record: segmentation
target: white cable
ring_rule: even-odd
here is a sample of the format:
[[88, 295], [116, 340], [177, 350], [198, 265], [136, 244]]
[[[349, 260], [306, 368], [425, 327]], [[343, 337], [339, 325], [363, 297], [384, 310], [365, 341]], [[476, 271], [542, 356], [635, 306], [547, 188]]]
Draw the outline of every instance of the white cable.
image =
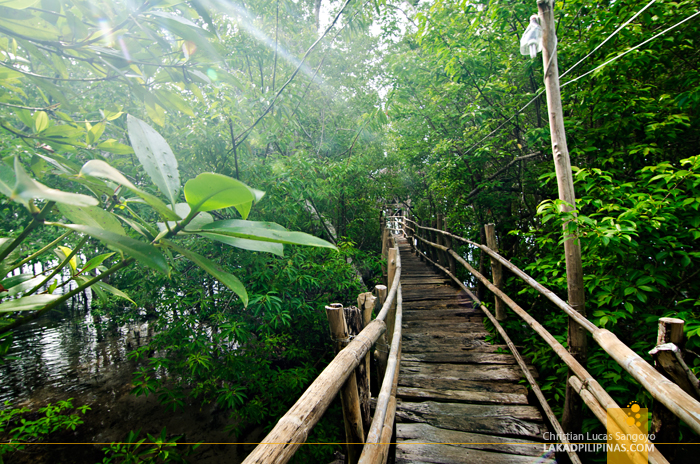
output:
[[631, 22], [652, 5], [657, 0], [651, 0], [650, 2], [629, 19], [625, 23], [620, 26], [601, 43], [583, 58], [576, 63], [560, 76], [560, 80], [585, 60], [592, 55], [606, 43], [611, 39]]
[[700, 15], [700, 9], [697, 12], [681, 21], [673, 26], [657, 34], [643, 42], [628, 50], [620, 54], [589, 71], [580, 76], [579, 76], [560, 85], [560, 89], [561, 88], [569, 84], [577, 81], [585, 77], [618, 59], [635, 50], [677, 27], [699, 15]]

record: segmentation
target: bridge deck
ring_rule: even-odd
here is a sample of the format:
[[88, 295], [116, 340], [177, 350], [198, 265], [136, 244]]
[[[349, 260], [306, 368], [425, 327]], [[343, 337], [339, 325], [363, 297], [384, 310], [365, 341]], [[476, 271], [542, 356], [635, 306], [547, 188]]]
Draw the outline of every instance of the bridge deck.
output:
[[402, 356], [398, 386], [396, 463], [411, 463], [462, 464], [466, 463], [495, 464], [555, 462], [543, 456], [542, 438], [546, 428], [539, 410], [529, 405], [525, 386], [518, 382], [524, 376], [512, 355], [499, 353], [507, 346], [490, 345], [486, 340], [488, 333], [483, 323], [483, 311], [473, 308], [472, 299], [450, 284], [450, 279], [433, 270], [414, 255], [405, 239], [399, 241], [402, 266], [401, 278], [403, 301]]

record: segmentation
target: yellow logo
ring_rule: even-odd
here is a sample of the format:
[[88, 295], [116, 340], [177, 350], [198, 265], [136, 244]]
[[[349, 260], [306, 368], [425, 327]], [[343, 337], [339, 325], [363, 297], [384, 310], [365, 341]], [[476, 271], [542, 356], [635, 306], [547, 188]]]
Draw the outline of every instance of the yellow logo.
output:
[[624, 408], [608, 408], [607, 413], [607, 464], [648, 464], [648, 453], [654, 449], [654, 445], [649, 441], [648, 428], [649, 417], [647, 408], [643, 408], [634, 400]]

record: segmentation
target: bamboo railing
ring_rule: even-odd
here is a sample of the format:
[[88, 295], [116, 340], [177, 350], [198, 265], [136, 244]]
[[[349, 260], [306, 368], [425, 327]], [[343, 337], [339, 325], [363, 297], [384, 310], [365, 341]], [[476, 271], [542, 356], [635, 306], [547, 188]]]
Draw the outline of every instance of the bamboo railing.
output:
[[[387, 295], [385, 286], [378, 286], [380, 310], [375, 319], [370, 322], [354, 337], [342, 336], [348, 332], [340, 304], [327, 307], [331, 332], [337, 347], [342, 349], [256, 448], [248, 455], [243, 464], [286, 463], [306, 440], [311, 430], [318, 422], [340, 391], [342, 401], [347, 443], [347, 463], [384, 464], [387, 460], [394, 424], [399, 369], [402, 319], [401, 272], [400, 254], [393, 234], [382, 233], [383, 248], [388, 258], [388, 275], [391, 286]], [[368, 365], [367, 355], [374, 344], [377, 344], [379, 372], [384, 372], [373, 418], [365, 439], [359, 403], [362, 394], [358, 389], [355, 371], [360, 364]], [[381, 348], [387, 346], [386, 336], [387, 328], [391, 347], [387, 356]], [[357, 301], [364, 303], [363, 293]]]
[[[526, 322], [554, 351], [557, 356], [567, 365], [573, 374], [568, 381], [597, 418], [606, 426], [608, 409], [619, 407], [602, 387], [554, 336], [550, 333], [507, 295], [475, 269], [461, 256], [450, 247], [432, 241], [423, 236], [447, 237], [451, 243], [455, 240], [477, 247], [550, 300], [592, 335], [594, 340], [627, 372], [649, 392], [654, 399], [700, 434], [700, 403], [689, 393], [667, 378], [628, 347], [609, 331], [598, 327], [575, 310], [555, 294], [489, 247], [437, 228], [422, 226], [407, 218], [396, 217], [403, 219], [403, 229], [411, 246], [420, 256], [439, 268], [449, 276], [479, 304], [478, 298], [453, 273], [436, 261], [437, 253], [431, 253], [431, 249], [441, 251], [463, 266]], [[551, 423], [559, 434], [558, 422], [550, 416], [551, 411], [535, 382], [521, 362], [520, 356], [497, 319], [482, 305], [485, 315], [490, 319], [513, 353], [526, 376]], [[612, 415], [615, 424], [607, 424], [608, 430], [626, 430], [625, 418]], [[649, 463], [668, 463], [656, 448], [648, 454]]]

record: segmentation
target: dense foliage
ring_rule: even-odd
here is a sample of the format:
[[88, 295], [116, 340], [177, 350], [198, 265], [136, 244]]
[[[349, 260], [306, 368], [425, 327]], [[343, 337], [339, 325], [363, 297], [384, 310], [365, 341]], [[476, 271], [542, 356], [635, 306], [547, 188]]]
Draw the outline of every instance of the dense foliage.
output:
[[[416, 218], [430, 224], [440, 212], [453, 232], [483, 242], [483, 224], [494, 222], [503, 254], [561, 296], [566, 295], [562, 224], [579, 237], [583, 252], [588, 317], [647, 358], [661, 315], [686, 319], [687, 349], [700, 346], [699, 293], [700, 181], [698, 147], [700, 87], [697, 19], [689, 21], [581, 79], [572, 80], [697, 12], [693, 1], [655, 2], [591, 56], [586, 55], [644, 6], [632, 1], [555, 3], [565, 123], [576, 183], [576, 215], [561, 210], [554, 177], [541, 60], [520, 56], [517, 44], [537, 4], [520, 0], [411, 2], [291, 0], [227, 2], [212, 0], [126, 2], [62, 0], [1, 1], [0, 10], [0, 207], [1, 231], [0, 356], [11, 347], [11, 329], [59, 303], [64, 291], [88, 286], [102, 301], [91, 310], [97, 324], [113, 328], [128, 321], [149, 320], [156, 334], [150, 344], [133, 352], [135, 394], [156, 395], [166, 408], [178, 409], [187, 403], [215, 403], [226, 415], [228, 429], [238, 435], [273, 424], [332, 357], [322, 307], [331, 302], [351, 303], [364, 286], [378, 283], [379, 211], [384, 203], [402, 202]], [[540, 339], [512, 318], [506, 327], [540, 370], [541, 384], [558, 412], [562, 403], [567, 370]], [[622, 404], [634, 399], [648, 405], [650, 400], [616, 363], [590, 343], [588, 369]], [[508, 276], [505, 289], [564, 343], [567, 318], [532, 290]], [[309, 441], [341, 441], [336, 406]], [[331, 446], [302, 448], [298, 460], [330, 461]], [[488, 274], [485, 258], [464, 247], [464, 255]], [[111, 449], [114, 461], [137, 450], [128, 447]], [[204, 197], [213, 191], [223, 194], [209, 205]], [[283, 245], [332, 246], [338, 250]], [[41, 266], [38, 277], [26, 267]]]
[[[449, 229], [483, 243], [482, 224], [494, 222], [503, 254], [561, 296], [566, 296], [562, 225], [579, 237], [583, 254], [588, 318], [606, 328], [647, 359], [656, 339], [657, 318], [672, 315], [686, 320], [687, 349], [695, 350], [700, 344], [700, 322], [697, 317], [700, 289], [698, 239], [700, 235], [698, 157], [698, 21], [690, 21], [578, 81], [571, 80], [696, 13], [694, 2], [654, 3], [590, 57], [569, 70], [645, 5], [634, 2], [556, 2], [555, 11], [565, 121], [575, 178], [577, 217], [563, 210], [557, 196], [543, 88], [543, 61], [520, 56], [517, 45], [531, 14], [537, 12], [535, 2], [505, 1], [476, 4], [442, 1], [419, 5], [406, 14], [414, 18], [413, 31], [397, 44], [389, 64], [389, 106], [394, 150], [402, 155], [403, 169], [413, 174], [404, 186], [415, 216], [429, 224], [438, 212], [446, 215]], [[567, 369], [536, 334], [521, 330], [521, 321], [508, 322], [509, 332], [540, 369], [543, 385], [557, 411], [561, 408]], [[622, 405], [633, 398], [651, 405], [651, 398], [591, 340], [588, 369]], [[565, 344], [567, 318], [533, 290], [509, 276], [506, 289]], [[488, 262], [465, 248], [466, 255], [488, 272]], [[691, 362], [698, 368], [700, 361], [689, 353]], [[598, 423], [591, 415], [587, 429]]]

